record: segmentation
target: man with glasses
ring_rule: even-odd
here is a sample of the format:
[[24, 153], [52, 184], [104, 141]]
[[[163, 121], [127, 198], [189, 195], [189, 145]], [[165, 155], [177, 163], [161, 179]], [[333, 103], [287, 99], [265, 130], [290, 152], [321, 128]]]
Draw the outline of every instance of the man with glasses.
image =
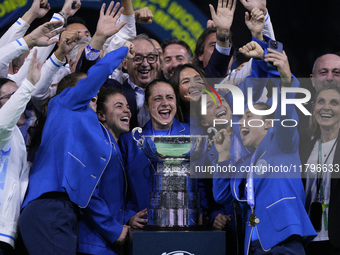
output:
[[122, 61], [123, 66], [127, 71], [129, 77], [120, 87], [124, 92], [126, 96], [130, 109], [132, 116], [130, 123], [130, 129], [131, 129], [137, 126], [143, 127], [147, 122], [150, 118], [148, 111], [144, 107], [144, 97], [145, 99], [144, 89], [148, 83], [152, 81], [157, 78], [158, 52], [154, 45], [147, 35], [143, 34], [140, 34], [130, 40], [134, 45], [135, 55], [136, 56], [132, 59]]
[[[158, 51], [149, 37], [145, 34], [140, 34], [128, 40], [134, 44], [133, 49], [135, 54], [135, 58], [122, 60], [123, 67], [127, 70], [128, 78], [123, 83], [111, 76], [111, 78], [106, 81], [103, 86], [120, 88], [124, 93], [128, 102], [132, 116], [130, 120], [130, 130], [137, 126], [142, 127], [150, 120], [149, 112], [144, 107], [144, 89], [146, 85], [158, 77], [159, 63], [158, 59], [159, 55]], [[96, 62], [95, 61], [91, 63], [87, 63], [87, 68]], [[86, 73], [87, 69], [82, 67], [81, 71]]]

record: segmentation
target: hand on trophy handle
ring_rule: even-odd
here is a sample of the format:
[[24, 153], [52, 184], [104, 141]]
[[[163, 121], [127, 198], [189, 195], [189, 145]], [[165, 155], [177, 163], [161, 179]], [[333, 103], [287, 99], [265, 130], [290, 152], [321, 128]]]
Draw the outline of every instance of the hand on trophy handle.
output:
[[[218, 133], [217, 129], [213, 127], [209, 127], [207, 130], [207, 133], [212, 133], [210, 132], [214, 131], [215, 136], [217, 132]], [[208, 149], [209, 151], [212, 146], [214, 141], [214, 140], [209, 139], [208, 142]]]
[[137, 213], [129, 219], [128, 225], [135, 229], [143, 229], [145, 224], [149, 221], [148, 220], [143, 218], [146, 214], [147, 216], [147, 208], [145, 208], [145, 209]]
[[229, 133], [226, 129], [222, 129], [214, 135], [213, 138], [215, 146], [216, 149], [219, 154], [219, 157], [218, 162], [224, 161], [229, 159], [230, 157], [230, 137], [231, 133]]

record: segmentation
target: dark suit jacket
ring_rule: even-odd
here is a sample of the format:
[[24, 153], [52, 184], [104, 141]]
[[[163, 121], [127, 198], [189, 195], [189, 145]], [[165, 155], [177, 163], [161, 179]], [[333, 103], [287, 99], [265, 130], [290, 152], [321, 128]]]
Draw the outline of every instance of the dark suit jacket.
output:
[[207, 78], [221, 78], [225, 77], [227, 73], [230, 60], [234, 53], [234, 47], [232, 47], [230, 54], [231, 55], [225, 55], [217, 51], [216, 46], [207, 65], [204, 69]]
[[[340, 172], [332, 172], [331, 186], [330, 199], [329, 205], [328, 222], [328, 231], [329, 239], [332, 245], [337, 248], [340, 248], [340, 244], [339, 240], [340, 234], [340, 179], [339, 181], [340, 176]], [[317, 140], [317, 138], [306, 140], [305, 139], [304, 143], [300, 143], [300, 155], [302, 167], [306, 163], [310, 155]], [[340, 168], [340, 140], [338, 142], [335, 149], [335, 153], [333, 161], [333, 167], [337, 164]], [[338, 136], [339, 138], [340, 132]]]

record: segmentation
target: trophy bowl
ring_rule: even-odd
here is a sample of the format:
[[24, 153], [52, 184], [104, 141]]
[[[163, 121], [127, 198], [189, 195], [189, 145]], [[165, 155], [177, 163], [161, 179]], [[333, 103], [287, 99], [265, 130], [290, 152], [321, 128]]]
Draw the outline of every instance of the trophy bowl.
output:
[[148, 224], [145, 229], [170, 230], [177, 230], [198, 229], [202, 227], [203, 215], [203, 211], [200, 206], [200, 195], [198, 189], [198, 182], [195, 174], [190, 169], [190, 160], [201, 158], [210, 149], [212, 142], [207, 135], [141, 135], [137, 140], [135, 136], [135, 132], [141, 133], [142, 129], [138, 127], [133, 129], [132, 134], [133, 138], [141, 148], [147, 157], [152, 160], [157, 161], [157, 171], [153, 175], [148, 212]]
[[132, 130], [132, 134], [133, 138], [142, 149], [146, 156], [151, 159], [163, 162], [170, 161], [179, 164], [183, 161], [188, 161], [202, 157], [207, 150], [212, 146], [212, 142], [207, 135], [141, 135], [139, 140], [135, 138], [135, 131], [141, 133], [143, 129], [137, 127]]

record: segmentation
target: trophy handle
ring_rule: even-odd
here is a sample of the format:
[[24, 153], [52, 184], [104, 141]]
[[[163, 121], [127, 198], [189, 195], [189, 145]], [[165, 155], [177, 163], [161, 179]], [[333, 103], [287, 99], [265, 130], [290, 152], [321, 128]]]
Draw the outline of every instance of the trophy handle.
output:
[[138, 143], [136, 144], [142, 146], [143, 144], [143, 140], [141, 137], [138, 141], [135, 137], [135, 132], [138, 131], [138, 133], [142, 133], [142, 128], [138, 127], [135, 127], [132, 131], [132, 135], [133, 139]]
[[[217, 132], [218, 132], [216, 128], [212, 127], [209, 127], [207, 130], [208, 133], [211, 133], [213, 130], [215, 135]], [[209, 151], [212, 146], [214, 141], [212, 140], [214, 139], [208, 139], [208, 149]]]

